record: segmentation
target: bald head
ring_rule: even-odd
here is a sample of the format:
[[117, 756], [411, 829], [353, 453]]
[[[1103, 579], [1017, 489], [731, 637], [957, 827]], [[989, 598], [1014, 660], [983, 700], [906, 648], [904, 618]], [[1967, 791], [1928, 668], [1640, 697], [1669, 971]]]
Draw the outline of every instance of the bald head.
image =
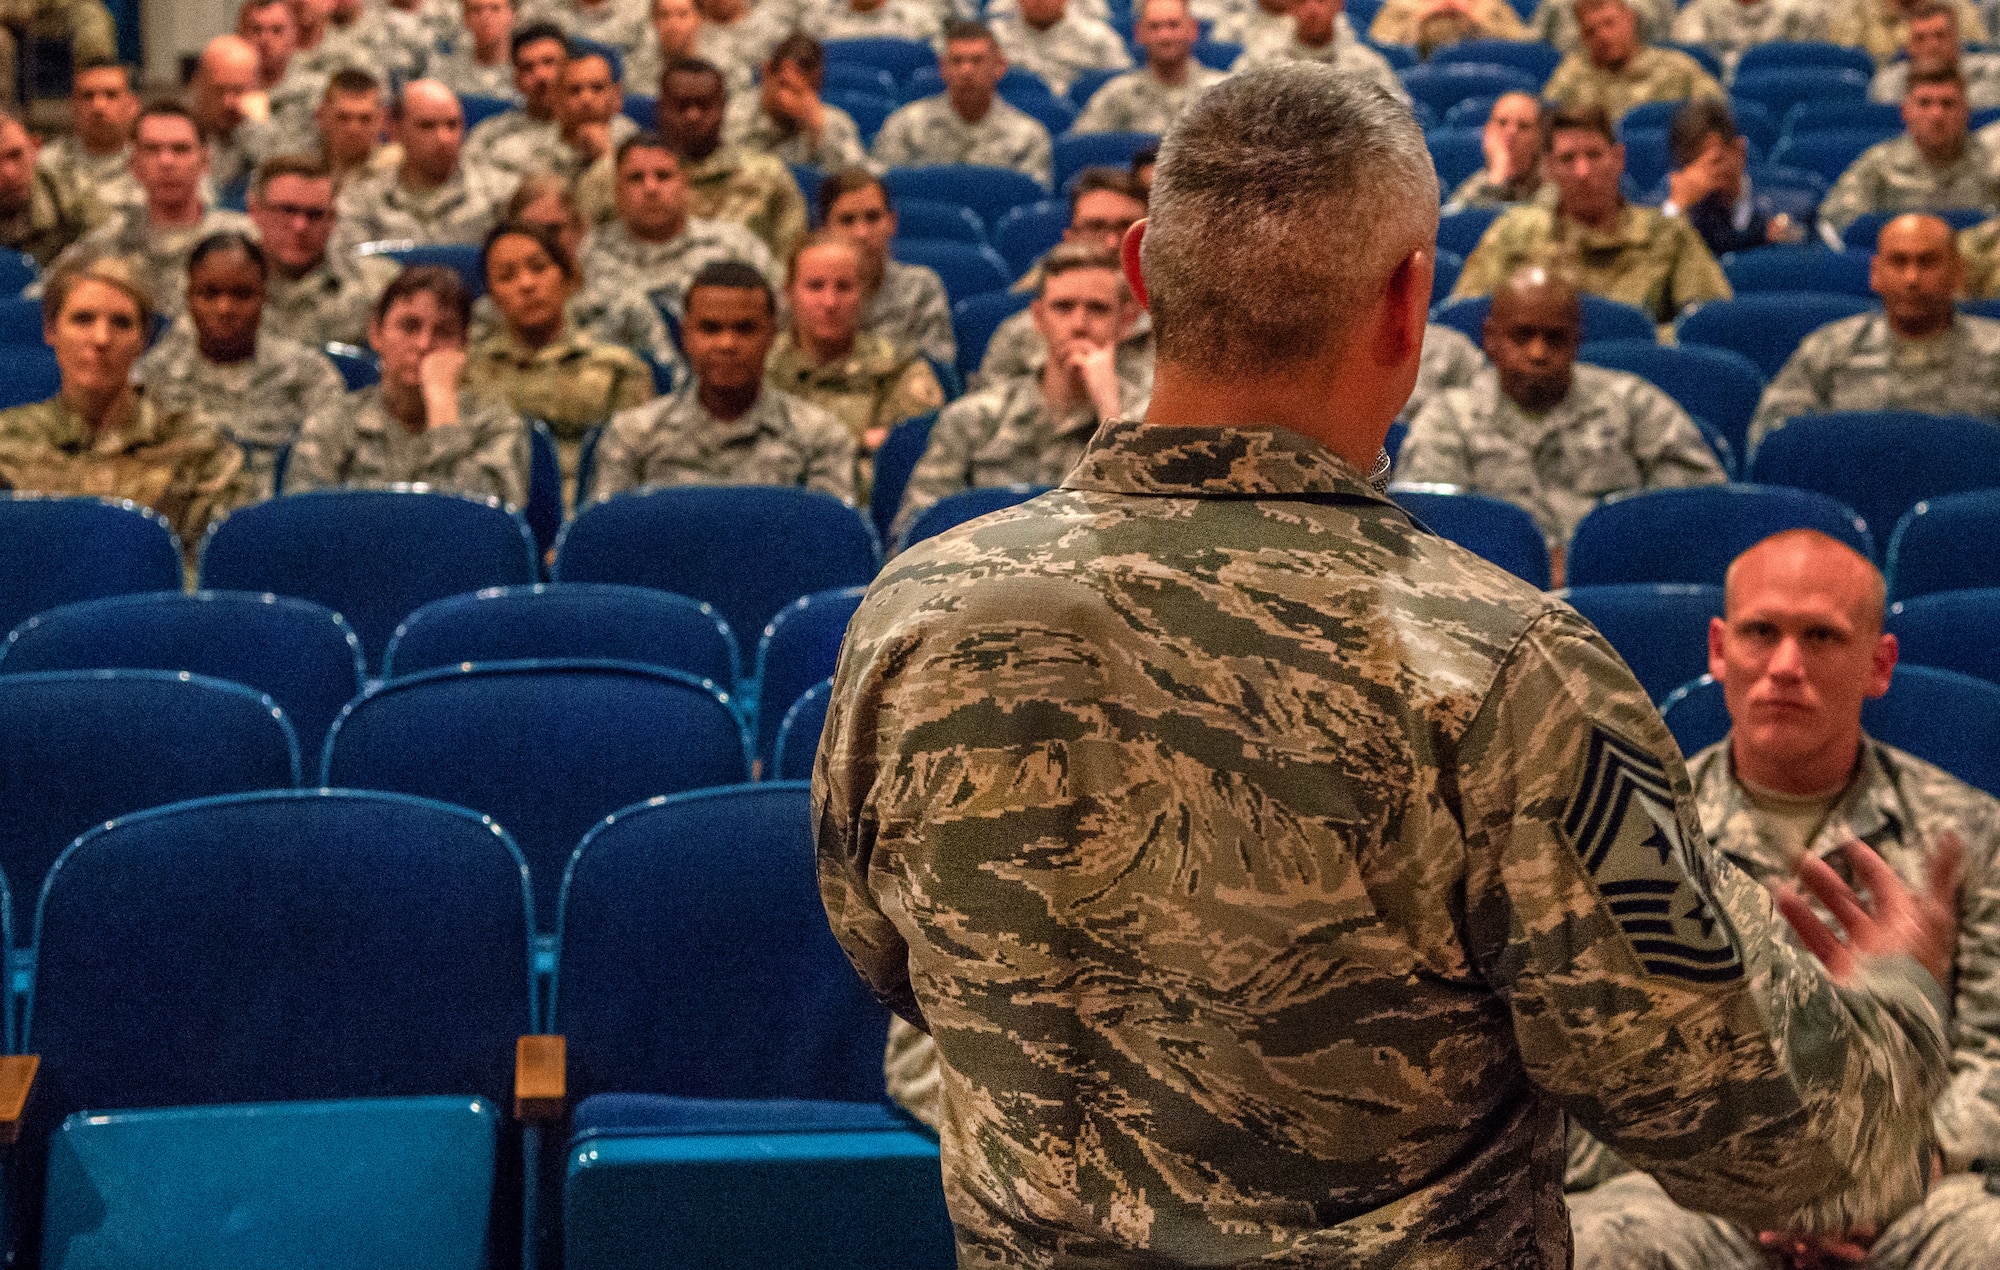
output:
[[235, 35], [222, 35], [211, 40], [200, 55], [191, 85], [191, 110], [203, 131], [227, 137], [243, 119], [244, 98], [258, 89], [260, 81], [260, 59], [258, 51], [251, 43]]
[[433, 187], [447, 182], [457, 168], [464, 136], [463, 112], [457, 97], [450, 88], [435, 79], [418, 79], [405, 84], [397, 100], [395, 133], [406, 154], [400, 176], [406, 186]]
[[1520, 269], [1502, 282], [1493, 295], [1491, 314], [1511, 316], [1524, 310], [1558, 315], [1580, 328], [1581, 305], [1578, 291], [1563, 278], [1538, 265]]
[[1820, 531], [1796, 528], [1769, 536], [1739, 555], [1725, 574], [1725, 613], [1732, 613], [1774, 585], [1794, 586], [1826, 597], [1853, 616], [1858, 628], [1872, 634], [1882, 630], [1886, 606], [1886, 585], [1880, 569], [1853, 548]]
[[1569, 391], [1581, 335], [1581, 306], [1577, 291], [1568, 281], [1540, 267], [1526, 267], [1505, 279], [1495, 293], [1482, 333], [1485, 352], [1495, 367], [1501, 392], [1518, 406], [1533, 413], [1543, 413], [1562, 401]]
[[211, 77], [231, 71], [247, 69], [254, 74], [258, 61], [257, 49], [247, 40], [234, 34], [224, 34], [214, 38], [206, 45], [197, 62], [196, 75]]
[[1886, 317], [1893, 330], [1906, 339], [1925, 339], [1936, 335], [1952, 325], [1956, 296], [1963, 282], [1963, 265], [1952, 228], [1940, 218], [1926, 214], [1907, 214], [1891, 220], [1880, 232], [1870, 271], [1871, 287], [1882, 300]]

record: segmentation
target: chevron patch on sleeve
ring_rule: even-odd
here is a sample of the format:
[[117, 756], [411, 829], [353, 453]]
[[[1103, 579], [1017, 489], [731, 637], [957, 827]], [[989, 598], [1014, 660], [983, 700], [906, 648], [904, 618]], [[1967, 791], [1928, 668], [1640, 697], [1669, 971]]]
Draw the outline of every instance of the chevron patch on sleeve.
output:
[[1693, 885], [1687, 846], [1666, 771], [1653, 754], [1598, 729], [1593, 729], [1582, 779], [1562, 821], [1564, 834], [1647, 972], [1701, 982], [1724, 982], [1742, 977], [1743, 966], [1729, 927], [1719, 920], [1703, 894]]

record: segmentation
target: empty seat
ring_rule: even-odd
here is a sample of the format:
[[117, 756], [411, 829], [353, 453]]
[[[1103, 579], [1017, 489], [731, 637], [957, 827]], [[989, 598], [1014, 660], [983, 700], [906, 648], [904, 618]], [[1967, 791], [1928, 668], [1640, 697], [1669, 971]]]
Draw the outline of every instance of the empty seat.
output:
[[[1876, 248], [1880, 232], [1892, 220], [1905, 213], [1897, 212], [1867, 212], [1856, 218], [1842, 232], [1843, 245], [1850, 251], [1873, 253]], [[1971, 228], [1985, 220], [1993, 213], [1986, 208], [1952, 208], [1927, 211], [1926, 214], [1943, 220], [1955, 230]]]
[[565, 583], [496, 588], [431, 602], [408, 616], [395, 633], [382, 664], [385, 678], [463, 663], [560, 658], [606, 659], [662, 667], [705, 679], [730, 692], [739, 678], [736, 643], [726, 621], [706, 603], [651, 588], [595, 583]]
[[377, 664], [398, 623], [408, 614], [431, 600], [493, 586], [533, 583], [539, 575], [532, 537], [525, 523], [494, 500], [409, 489], [376, 490], [344, 489], [290, 495], [240, 508], [212, 527], [201, 553], [200, 584], [206, 589], [274, 592], [312, 600], [340, 613], [355, 629], [372, 664]]
[[1033, 204], [1049, 198], [1049, 190], [1034, 179], [1012, 169], [973, 165], [936, 165], [890, 169], [883, 177], [892, 201], [907, 197], [927, 198], [945, 202], [959, 202], [980, 214], [984, 223], [993, 224], [1011, 208]]
[[1939, 496], [1917, 502], [1895, 526], [1884, 558], [1891, 601], [1938, 592], [2000, 587], [2000, 491], [1984, 490]]
[[1432, 63], [1402, 72], [1400, 77], [1411, 97], [1439, 116], [1467, 97], [1496, 96], [1515, 91], [1536, 94], [1540, 86], [1536, 76], [1515, 67], [1484, 63]]
[[958, 369], [967, 376], [977, 372], [992, 338], [1000, 325], [1015, 314], [1024, 311], [1032, 302], [1033, 296], [1023, 292], [997, 290], [960, 299], [952, 305], [953, 323]]
[[790, 705], [812, 686], [832, 676], [849, 623], [860, 604], [866, 588], [850, 587], [804, 596], [778, 613], [764, 630], [758, 650], [757, 677], [759, 700], [757, 754], [767, 761], [773, 757], [778, 730]]
[[1657, 701], [1706, 671], [1709, 619], [1723, 615], [1723, 589], [1718, 585], [1664, 584], [1627, 584], [1619, 585], [1572, 587], [1562, 596], [1598, 629], [1630, 668], [1649, 697]]
[[1772, 163], [1751, 163], [1745, 172], [1761, 200], [1767, 204], [1773, 214], [1784, 213], [1803, 226], [1810, 227], [1816, 222], [1817, 210], [1827, 193], [1830, 182], [1816, 173]]
[[521, 508], [521, 516], [528, 526], [535, 542], [539, 559], [552, 547], [563, 520], [564, 503], [559, 456], [555, 441], [546, 424], [539, 420], [532, 420], [528, 422], [530, 470], [526, 504]]
[[1765, 379], [1755, 364], [1737, 352], [1698, 345], [1662, 346], [1650, 340], [1612, 340], [1585, 344], [1577, 353], [1580, 361], [1641, 376], [1661, 389], [1697, 420], [1718, 431], [1738, 458], [1747, 453], [1746, 433], [1765, 386]]
[[1868, 250], [1832, 251], [1817, 247], [1773, 246], [1727, 254], [1721, 263], [1732, 288], [1738, 295], [1757, 292], [1810, 290], [1814, 292], [1872, 298], [1869, 254], [1874, 240], [1871, 235]]
[[1445, 485], [1401, 484], [1389, 487], [1392, 498], [1427, 528], [1540, 588], [1550, 585], [1550, 562], [1546, 542], [1531, 516], [1520, 507], [1496, 498]]
[[16, 295], [39, 277], [40, 270], [33, 257], [20, 251], [0, 251], [0, 294]]
[[351, 345], [328, 344], [323, 351], [339, 372], [347, 389], [351, 391], [374, 385], [380, 381], [380, 363], [371, 351]]
[[1537, 88], [1547, 80], [1561, 60], [1560, 52], [1546, 43], [1500, 39], [1474, 39], [1446, 45], [1434, 51], [1429, 64], [1433, 66], [1464, 64], [1501, 66], [1524, 73], [1536, 82]]
[[1746, 72], [1755, 74], [1767, 71], [1819, 68], [1845, 69], [1872, 75], [1874, 68], [1872, 60], [1866, 50], [1822, 41], [1771, 41], [1748, 48], [1737, 67], [1739, 75]]
[[977, 487], [956, 492], [941, 499], [914, 517], [897, 543], [899, 551], [982, 516], [1012, 507], [1045, 493], [1051, 487], [1015, 484], [1002, 486]]
[[[1897, 665], [1886, 696], [1863, 703], [1862, 727], [1873, 738], [1908, 752], [1989, 793], [2000, 794], [2000, 685], [1950, 670], [1914, 665]], [[1685, 755], [1691, 755], [1726, 736], [1730, 723], [1722, 685], [1706, 675], [1671, 694], [1661, 712]]]
[[2000, 626], [2000, 587], [1936, 592], [1898, 601], [1891, 605], [1884, 629], [1898, 638], [1900, 663], [1904, 665], [1922, 665], [1955, 671], [2000, 684], [2000, 643], [1991, 636]]
[[[1442, 196], [1449, 199], [1456, 187], [1484, 168], [1483, 129], [1476, 126], [1436, 128], [1426, 135], [1426, 141], [1438, 178]], [[1433, 292], [1440, 296], [1448, 294], [1448, 288], [1439, 286]]]
[[516, 104], [508, 98], [477, 95], [465, 95], [459, 98], [464, 119], [464, 127], [468, 131], [486, 119], [514, 109]]
[[[1587, 342], [1614, 340], [1657, 340], [1655, 324], [1649, 316], [1633, 306], [1585, 293], [1579, 297], [1582, 305], [1582, 338]], [[1440, 308], [1434, 316], [1435, 321], [1459, 329], [1477, 344], [1483, 342], [1483, 325], [1492, 303], [1490, 296], [1472, 296], [1453, 301]]]
[[[43, 305], [39, 299], [17, 298], [0, 298], [0, 345], [30, 347], [44, 343]], [[19, 288], [0, 288], [0, 296], [17, 297]], [[0, 253], [0, 260], [19, 253]]]
[[[1730, 86], [1731, 98], [1755, 102], [1781, 121], [1793, 107], [1807, 100], [1861, 100], [1866, 97], [1872, 71], [1846, 67], [1779, 67], [1761, 71], [1754, 66], [1747, 70], [1740, 67]], [[1781, 140], [1781, 148], [1787, 142], [1798, 138]]]
[[802, 595], [836, 587], [866, 584], [878, 569], [874, 535], [860, 513], [829, 494], [790, 487], [741, 486], [735, 487], [679, 486], [622, 495], [587, 508], [570, 523], [559, 542], [554, 574], [557, 581], [617, 582], [671, 591], [713, 604], [736, 634], [743, 664], [749, 664], [757, 635], [780, 609]]
[[1680, 320], [1676, 330], [1677, 342], [1726, 348], [1750, 358], [1768, 378], [1775, 376], [1805, 337], [1826, 324], [1866, 312], [1874, 306], [1862, 297], [1812, 292], [1772, 291], [1709, 302]]
[[1492, 207], [1470, 207], [1440, 217], [1437, 244], [1441, 249], [1451, 250], [1469, 258], [1486, 231], [1499, 216], [1503, 209]]
[[1058, 191], [1065, 188], [1069, 180], [1088, 166], [1107, 166], [1126, 169], [1139, 151], [1158, 146], [1161, 138], [1158, 134], [1138, 132], [1108, 132], [1061, 136], [1054, 139], [1052, 148], [1053, 180]]
[[993, 227], [992, 244], [1016, 275], [1024, 274], [1045, 253], [1060, 241], [1070, 221], [1070, 208], [1065, 200], [1045, 200], [1034, 204], [1010, 209]]
[[979, 245], [987, 243], [986, 227], [977, 214], [963, 205], [913, 197], [899, 201], [895, 209], [897, 218], [896, 239], [951, 241]]
[[829, 678], [816, 684], [798, 697], [785, 712], [774, 743], [771, 772], [775, 780], [810, 780], [829, 709], [832, 684]]
[[[845, 111], [854, 122], [863, 146], [871, 146], [886, 119], [900, 104], [894, 99], [869, 92], [830, 88], [823, 93], [823, 99], [827, 104]], [[816, 198], [808, 194], [809, 205], [816, 205]], [[826, 69], [831, 72], [837, 64], [829, 64]]]
[[898, 423], [875, 454], [869, 513], [870, 519], [879, 541], [888, 542], [892, 524], [908, 481], [926, 449], [930, 433], [937, 419], [936, 411]]
[[891, 253], [900, 263], [920, 265], [932, 269], [943, 282], [948, 298], [955, 301], [977, 295], [1006, 290], [1014, 278], [1004, 258], [985, 244], [946, 240], [922, 240], [898, 237], [891, 242]]
[[0, 554], [0, 626], [11, 629], [36, 613], [68, 603], [136, 592], [179, 591], [183, 584], [181, 549], [172, 530], [161, 516], [132, 502], [85, 497], [55, 498], [0, 493], [0, 542], [7, 544]]
[[1789, 110], [1783, 121], [1783, 131], [1789, 135], [1800, 135], [1816, 131], [1846, 129], [1897, 132], [1902, 129], [1900, 106], [1895, 103], [1845, 99], [1803, 101]]
[[[848, 94], [863, 93], [886, 100], [894, 107], [902, 102], [899, 76], [880, 66], [871, 66], [843, 61], [830, 61], [823, 64], [823, 100], [830, 100], [824, 92], [835, 92]], [[651, 127], [654, 115], [648, 114], [643, 127]]]
[[1575, 531], [1567, 553], [1566, 581], [1574, 587], [1630, 583], [1688, 583], [1720, 585], [1731, 560], [1761, 540], [1789, 528], [1811, 528], [1827, 534], [1872, 558], [1875, 544], [1866, 524], [1851, 510], [1830, 497], [1805, 490], [1740, 484], [1645, 490], [1611, 496], [1585, 516]]
[[269, 594], [207, 591], [191, 594], [168, 592], [115, 597], [69, 605], [39, 614], [15, 630], [0, 651], [0, 673], [126, 669], [185, 671], [239, 683], [269, 695], [286, 714], [306, 754], [316, 753], [340, 708], [362, 690], [365, 664], [358, 637], [341, 617], [317, 603]]
[[489, 814], [509, 829], [528, 863], [543, 921], [552, 918], [563, 862], [587, 829], [620, 807], [676, 791], [741, 782], [750, 774], [742, 729], [725, 696], [703, 681], [659, 668], [610, 661], [550, 660], [488, 663], [428, 671], [389, 682], [347, 707], [328, 738], [319, 773], [323, 785], [393, 791], [433, 798]]
[[868, 37], [827, 41], [824, 46], [824, 56], [827, 63], [852, 63], [886, 70], [901, 81], [920, 68], [936, 66], [937, 60], [935, 52], [927, 41], [885, 37]]
[[1841, 500], [1886, 533], [1919, 501], [2000, 484], [2000, 429], [1990, 422], [1955, 416], [1936, 416], [1900, 411], [1855, 411], [1794, 418], [1762, 438], [1751, 457], [1748, 474], [1753, 481], [1816, 490]]
[[7, 347], [8, 374], [0, 382], [0, 409], [39, 402], [55, 396], [61, 389], [61, 375], [52, 349], [44, 345], [19, 345]]
[[[1863, 128], [1833, 129], [1829, 128], [1783, 137], [1769, 156], [1772, 163], [1813, 172], [1830, 185], [1866, 150], [1897, 135], [1897, 129]], [[1861, 94], [1854, 94], [1851, 99], [1859, 101]]]
[[438, 265], [451, 269], [458, 274], [469, 296], [476, 299], [485, 293], [485, 276], [480, 264], [481, 250], [477, 245], [456, 243], [419, 244], [406, 242], [382, 242], [378, 243], [364, 243], [355, 248], [357, 255], [379, 254], [394, 260], [406, 268], [421, 265]]
[[297, 786], [301, 771], [298, 743], [292, 728], [271, 697], [236, 683], [166, 670], [120, 670], [0, 674], [0, 807], [0, 867], [25, 897], [33, 897], [49, 867], [76, 836], [113, 818], [163, 804], [220, 794]]

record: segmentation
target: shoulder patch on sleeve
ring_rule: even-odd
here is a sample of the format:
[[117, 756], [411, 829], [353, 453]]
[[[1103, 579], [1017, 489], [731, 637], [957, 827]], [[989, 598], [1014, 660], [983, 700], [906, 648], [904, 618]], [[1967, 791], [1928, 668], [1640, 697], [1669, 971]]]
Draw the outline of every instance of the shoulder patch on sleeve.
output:
[[1653, 755], [1639, 747], [1593, 727], [1580, 783], [1563, 817], [1562, 831], [1648, 973], [1702, 982], [1726, 982], [1741, 978], [1744, 969], [1730, 930], [1690, 880], [1694, 873], [1666, 770]]

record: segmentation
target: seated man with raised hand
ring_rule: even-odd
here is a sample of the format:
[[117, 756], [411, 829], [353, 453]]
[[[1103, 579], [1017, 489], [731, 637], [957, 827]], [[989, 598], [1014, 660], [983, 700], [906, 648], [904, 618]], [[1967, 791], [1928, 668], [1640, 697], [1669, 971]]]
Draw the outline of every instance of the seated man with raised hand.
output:
[[1903, 410], [2000, 418], [2000, 322], [1957, 312], [1955, 301], [1964, 270], [1951, 227], [1935, 216], [1912, 214], [1898, 217], [1883, 228], [1870, 266], [1870, 285], [1882, 302], [1881, 310], [1833, 322], [1807, 336], [1766, 389], [1747, 433], [1750, 446], [1798, 416], [1848, 410]]
[[479, 397], [463, 384], [470, 300], [456, 272], [443, 266], [421, 265], [404, 270], [381, 294], [369, 327], [369, 343], [380, 359], [381, 382], [348, 393], [307, 418], [294, 444], [285, 477], [285, 493], [340, 487], [378, 488], [421, 482], [440, 490], [499, 499], [509, 507], [520, 508], [526, 501], [529, 467], [527, 427], [506, 402]]
[[1074, 11], [1066, 0], [1020, 0], [1018, 14], [994, 18], [991, 29], [1009, 63], [1023, 68], [1042, 79], [1056, 94], [1066, 94], [1071, 83], [1086, 71], [1131, 68], [1132, 60], [1123, 38], [1105, 22]]
[[[659, 133], [681, 159], [691, 212], [698, 217], [739, 223], [764, 242], [775, 258], [783, 259], [808, 230], [808, 215], [803, 195], [786, 165], [771, 154], [756, 152], [724, 140], [724, 124], [728, 101], [723, 74], [714, 66], [701, 60], [684, 60], [669, 66], [663, 77], [658, 111]], [[587, 205], [591, 198], [586, 187], [578, 193]]]
[[993, 35], [982, 23], [959, 20], [947, 26], [940, 66], [945, 92], [905, 105], [890, 115], [876, 137], [872, 154], [879, 167], [967, 164], [1009, 167], [1047, 185], [1052, 177], [1051, 139], [1045, 127], [1000, 98], [996, 90], [1009, 65]]
[[1327, 64], [1342, 72], [1367, 77], [1406, 105], [1411, 98], [1383, 55], [1340, 30], [1338, 20], [1343, 14], [1345, 0], [1296, 0], [1285, 23], [1253, 39], [1231, 68], [1233, 74], [1248, 68], [1284, 61], [1313, 61]]
[[1965, 85], [1955, 69], [1912, 75], [1901, 108], [1905, 134], [1869, 147], [1843, 172], [1819, 208], [1819, 218], [1828, 231], [1842, 231], [1862, 214], [1874, 212], [1916, 212], [2000, 206], [2000, 166], [1985, 141], [1968, 133], [1969, 110]]
[[1791, 530], [1767, 538], [1738, 557], [1726, 575], [1725, 615], [1710, 622], [1709, 671], [1721, 682], [1733, 727], [1726, 738], [1690, 757], [1687, 766], [1702, 827], [1714, 848], [1759, 881], [1777, 885], [1792, 877], [1801, 858], [1817, 858], [1852, 884], [1866, 877], [1842, 846], [1858, 838], [1911, 886], [1957, 897], [1956, 985], [1949, 1023], [1951, 1080], [1933, 1111], [1942, 1175], [1922, 1201], [1882, 1229], [1815, 1237], [1754, 1230], [1676, 1206], [1652, 1178], [1607, 1160], [1621, 1175], [1569, 1196], [1578, 1270], [1620, 1270], [1641, 1265], [1669, 1270], [1760, 1270], [1774, 1264], [1796, 1267], [1866, 1266], [1879, 1270], [1966, 1270], [2000, 1264], [2000, 1201], [1969, 1168], [2000, 1149], [2000, 808], [2000, 802], [1930, 764], [1867, 736], [1861, 725], [1862, 705], [1888, 691], [1897, 657], [1896, 639], [1883, 632], [1884, 584], [1881, 572], [1851, 548], [1812, 530]]
[[422, 244], [478, 244], [497, 221], [501, 207], [511, 195], [517, 179], [490, 168], [473, 166], [464, 158], [464, 114], [456, 96], [435, 80], [416, 80], [404, 86], [396, 101], [393, 133], [404, 154], [397, 170], [353, 181], [336, 197], [339, 216], [335, 249], [348, 250], [363, 242], [401, 240]]
[[1466, 263], [1452, 291], [1452, 299], [1488, 294], [1519, 270], [1532, 264], [1562, 275], [1583, 291], [1639, 307], [1660, 324], [1671, 323], [1686, 307], [1732, 296], [1728, 281], [1700, 237], [1685, 219], [1627, 203], [1620, 189], [1625, 153], [1604, 110], [1563, 108], [1544, 112], [1541, 129], [1543, 175], [1557, 187], [1554, 205], [1531, 204], [1512, 207], [1490, 226]]
[[1879, 68], [1869, 86], [1869, 100], [1884, 103], [1903, 102], [1912, 76], [1956, 71], [1966, 84], [1968, 106], [1975, 112], [2000, 105], [2000, 53], [1965, 51], [1961, 35], [1959, 11], [1941, 0], [1924, 0], [1909, 12], [1906, 57]]
[[863, 253], [864, 306], [861, 329], [880, 335], [900, 350], [919, 353], [944, 365], [956, 362], [956, 342], [948, 296], [937, 273], [927, 267], [895, 261], [888, 251], [897, 229], [897, 218], [881, 176], [864, 167], [849, 167], [828, 175], [818, 192], [820, 220], [827, 230], [855, 244]]
[[1757, 45], [1777, 41], [1825, 41], [1828, 28], [1828, 16], [1819, 0], [1690, 0], [1673, 20], [1672, 38], [1675, 43], [1705, 46], [1719, 56], [1726, 74], [1732, 76], [1744, 52]]
[[818, 406], [765, 385], [766, 363], [778, 333], [777, 294], [759, 271], [727, 260], [703, 267], [686, 291], [683, 337], [694, 377], [672, 396], [614, 415], [598, 445], [589, 502], [654, 485], [683, 484], [802, 486], [854, 501], [856, 444], [845, 423]]
[[[1926, 0], [1833, 0], [1830, 10], [1829, 38], [1832, 42], [1865, 49], [1880, 66], [1892, 63], [1908, 43], [1913, 16]], [[1988, 28], [1971, 0], [1944, 0], [1957, 12], [1960, 37], [1969, 44], [1984, 44], [1988, 38]]]
[[1541, 160], [1540, 103], [1529, 93], [1514, 91], [1498, 96], [1482, 129], [1483, 168], [1465, 179], [1448, 197], [1444, 208], [1447, 213], [1474, 207], [1507, 206], [1532, 201], [1544, 186]]
[[1680, 50], [1649, 45], [1641, 41], [1638, 17], [1629, 0], [1575, 0], [1583, 48], [1566, 56], [1542, 90], [1545, 101], [1567, 108], [1602, 108], [1615, 122], [1638, 104], [1701, 97], [1725, 98], [1723, 89], [1692, 56]]
[[1191, 55], [1200, 29], [1189, 10], [1187, 0], [1145, 0], [1138, 12], [1135, 37], [1146, 53], [1145, 64], [1105, 83], [1092, 96], [1072, 127], [1072, 133], [1121, 132], [1164, 133], [1185, 107], [1205, 89], [1225, 77], [1223, 72], [1204, 65]]
[[1746, 172], [1748, 145], [1738, 130], [1726, 102], [1701, 97], [1687, 103], [1675, 115], [1668, 137], [1671, 168], [1668, 199], [1661, 207], [1663, 214], [1685, 216], [1715, 256], [1770, 244], [1802, 241], [1806, 232], [1783, 213], [1772, 213], [1766, 201], [1759, 201]]
[[723, 134], [725, 144], [778, 159], [785, 164], [813, 167], [826, 171], [866, 162], [866, 153], [856, 123], [846, 111], [821, 100], [825, 72], [823, 46], [811, 36], [795, 34], [779, 42], [765, 63], [759, 91], [732, 96], [724, 117]]
[[1696, 425], [1670, 397], [1637, 376], [1575, 362], [1581, 338], [1581, 307], [1576, 289], [1538, 267], [1514, 273], [1496, 293], [1484, 327], [1484, 351], [1491, 364], [1467, 386], [1438, 393], [1414, 416], [1394, 473], [1399, 481], [1449, 484], [1510, 501], [1531, 513], [1546, 539], [1559, 581], [1565, 545], [1584, 516], [1611, 494], [1633, 489], [1724, 483], [1726, 474]]
[[1117, 255], [1098, 244], [1064, 242], [1043, 257], [1040, 290], [1030, 310], [1048, 353], [1034, 370], [984, 387], [945, 408], [931, 432], [927, 449], [911, 475], [895, 520], [894, 533], [900, 536], [924, 510], [948, 495], [969, 488], [1014, 484], [1051, 485], [1061, 481], [1082, 455], [1101, 422], [1115, 418], [1139, 418], [1150, 391], [1119, 374], [1114, 342], [1131, 324], [1138, 308], [1120, 271]]

